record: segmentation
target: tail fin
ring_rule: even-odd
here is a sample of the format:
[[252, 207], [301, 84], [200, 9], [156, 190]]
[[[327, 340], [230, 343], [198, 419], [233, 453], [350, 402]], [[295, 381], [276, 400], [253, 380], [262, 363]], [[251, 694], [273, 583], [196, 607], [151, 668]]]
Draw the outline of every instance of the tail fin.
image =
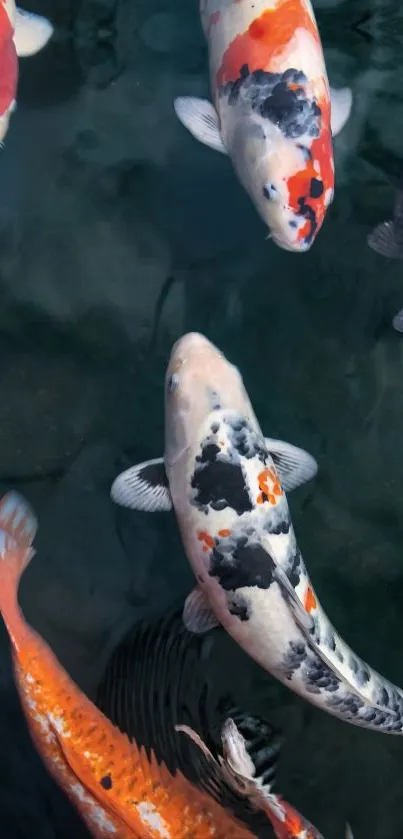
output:
[[17, 573], [21, 574], [28, 563], [33, 553], [31, 548], [37, 529], [37, 520], [31, 508], [24, 498], [17, 493], [13, 491], [4, 495], [0, 502], [0, 563], [13, 564]]

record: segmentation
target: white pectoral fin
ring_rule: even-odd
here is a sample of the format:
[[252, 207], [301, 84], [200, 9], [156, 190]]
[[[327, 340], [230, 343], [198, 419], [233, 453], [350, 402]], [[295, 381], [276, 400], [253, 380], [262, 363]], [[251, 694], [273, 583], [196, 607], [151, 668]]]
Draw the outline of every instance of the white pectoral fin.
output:
[[194, 137], [202, 143], [222, 153], [227, 154], [227, 151], [221, 138], [220, 127], [218, 115], [212, 103], [204, 99], [193, 97], [177, 97], [174, 102], [174, 106], [176, 114], [181, 123], [185, 126]]
[[331, 101], [331, 130], [334, 137], [338, 135], [344, 127], [348, 120], [352, 109], [353, 97], [352, 90], [347, 87], [336, 89], [330, 87]]
[[172, 510], [172, 502], [163, 458], [157, 458], [136, 465], [118, 475], [113, 484], [110, 493], [112, 500], [119, 505], [136, 510], [148, 512], [160, 512]]
[[14, 35], [14, 42], [18, 57], [25, 57], [34, 55], [44, 48], [53, 34], [53, 26], [47, 18], [21, 9], [17, 7], [16, 12]]
[[283, 441], [270, 438], [266, 438], [266, 444], [271, 454], [277, 470], [284, 491], [288, 492], [309, 481], [316, 475], [318, 468], [316, 460], [307, 451]]
[[219, 625], [219, 622], [215, 616], [201, 588], [198, 585], [188, 596], [186, 599], [183, 612], [183, 621], [187, 630], [196, 634], [202, 634]]

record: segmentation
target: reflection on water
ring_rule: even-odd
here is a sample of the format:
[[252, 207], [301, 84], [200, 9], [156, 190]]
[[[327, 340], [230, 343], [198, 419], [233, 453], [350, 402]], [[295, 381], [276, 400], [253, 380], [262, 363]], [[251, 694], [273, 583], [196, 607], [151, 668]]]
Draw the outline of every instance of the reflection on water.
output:
[[[1, 333], [0, 470], [2, 489], [14, 486], [27, 494], [39, 515], [38, 557], [21, 585], [21, 601], [28, 618], [45, 635], [76, 680], [91, 693], [112, 648], [137, 618], [157, 613], [186, 596], [193, 583], [172, 519], [150, 519], [113, 508], [108, 497], [110, 482], [129, 462], [159, 455], [163, 441], [163, 371], [172, 342], [187, 329], [204, 331], [241, 369], [264, 431], [308, 449], [320, 463], [317, 480], [291, 496], [291, 511], [305, 561], [329, 617], [357, 652], [402, 686], [403, 572], [402, 560], [403, 447], [401, 443], [403, 342], [390, 324], [403, 302], [402, 262], [387, 260], [367, 248], [367, 234], [376, 223], [391, 216], [396, 178], [403, 172], [403, 11], [400, 3], [384, 0], [338, 2], [321, 0], [316, 5], [332, 85], [353, 87], [354, 113], [336, 143], [337, 195], [313, 250], [302, 256], [282, 252], [265, 240], [265, 229], [223, 157], [193, 141], [176, 120], [172, 103], [177, 94], [208, 95], [206, 52], [195, 4], [163, 0], [122, 4], [107, 0], [76, 2], [43, 0], [40, 10], [61, 28], [46, 52], [22, 64], [19, 101], [0, 161], [0, 267]], [[399, 839], [403, 833], [403, 810], [399, 796], [403, 742], [341, 724], [297, 699], [246, 659], [229, 640], [220, 636], [213, 642], [218, 680], [235, 690], [242, 670], [242, 704], [281, 723], [287, 735], [278, 788], [320, 827], [326, 839], [341, 839], [345, 818], [351, 820], [356, 838]], [[2, 822], [8, 836], [85, 837], [86, 831], [45, 775], [27, 737], [12, 688], [3, 632], [1, 743], [6, 778], [1, 784]]]

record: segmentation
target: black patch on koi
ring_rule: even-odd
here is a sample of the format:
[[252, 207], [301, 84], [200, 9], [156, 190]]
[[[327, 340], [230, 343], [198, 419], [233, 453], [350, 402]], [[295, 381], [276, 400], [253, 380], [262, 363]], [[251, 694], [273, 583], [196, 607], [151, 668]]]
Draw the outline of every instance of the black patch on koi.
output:
[[225, 422], [229, 430], [229, 439], [231, 444], [239, 455], [248, 459], [256, 457], [265, 465], [267, 458], [267, 454], [264, 437], [253, 429], [244, 417], [240, 416], [225, 416]]
[[305, 217], [309, 222], [311, 226], [311, 229], [309, 233], [305, 238], [307, 244], [313, 240], [317, 227], [316, 215], [314, 209], [310, 205], [305, 203], [305, 197], [301, 197], [297, 200], [300, 208], [298, 214]]
[[156, 464], [147, 464], [139, 471], [137, 480], [142, 482], [152, 487], [159, 487], [161, 486], [169, 488], [169, 484], [165, 469], [161, 466], [160, 462]]
[[307, 656], [307, 648], [304, 643], [291, 641], [289, 644], [289, 648], [283, 659], [282, 666], [282, 670], [285, 677], [290, 680], [295, 672], [299, 669], [301, 665], [305, 660]]
[[294, 68], [290, 68], [283, 73], [272, 73], [260, 70], [250, 73], [247, 65], [243, 65], [240, 72], [240, 76], [233, 82], [228, 82], [220, 87], [219, 96], [227, 96], [229, 105], [236, 105], [240, 99], [250, 105], [253, 110], [279, 127], [286, 138], [296, 139], [306, 134], [311, 137], [318, 137], [320, 132], [322, 113], [315, 99], [307, 96], [306, 90], [307, 78], [304, 73]]
[[212, 410], [216, 410], [220, 409], [220, 399], [218, 394], [215, 390], [208, 387], [207, 390], [208, 396], [210, 400]]
[[102, 787], [106, 790], [110, 790], [113, 786], [112, 779], [110, 774], [108, 774], [100, 779], [100, 783]]
[[302, 642], [290, 642], [287, 652], [283, 659], [282, 669], [285, 676], [289, 681], [297, 670], [303, 665], [301, 674], [303, 682], [307, 691], [314, 694], [319, 694], [323, 692], [330, 693], [337, 691], [340, 685], [340, 679], [328, 665], [320, 659], [318, 655], [314, 652]]
[[[288, 534], [291, 527], [291, 519], [287, 513], [281, 513], [275, 508], [269, 512], [268, 511], [264, 524], [264, 530], [271, 535]], [[266, 495], [262, 493], [265, 500], [268, 500]]]
[[227, 591], [235, 591], [240, 588], [255, 586], [262, 589], [268, 589], [273, 581], [276, 566], [269, 553], [264, 550], [259, 544], [248, 544], [248, 536], [238, 538], [235, 549], [231, 553], [222, 551], [219, 544], [212, 551], [209, 575], [216, 578], [223, 589]]
[[249, 604], [244, 597], [240, 594], [235, 594], [228, 597], [227, 604], [228, 602], [228, 609], [230, 614], [237, 617], [242, 621], [248, 621], [250, 617], [249, 608]]
[[263, 194], [266, 199], [270, 201], [274, 199], [276, 197], [277, 191], [276, 187], [272, 184], [268, 185], [270, 186], [265, 185], [263, 188]]
[[319, 198], [323, 194], [324, 190], [324, 184], [320, 179], [313, 177], [310, 183], [310, 197], [315, 198]]
[[329, 633], [326, 639], [326, 643], [330, 650], [334, 652], [335, 650], [336, 652], [336, 642], [333, 633]]
[[327, 692], [333, 692], [337, 691], [340, 685], [340, 679], [329, 666], [319, 658], [316, 654], [312, 654], [307, 661], [304, 670], [303, 678], [306, 688], [309, 693], [321, 693], [323, 689]]
[[335, 695], [331, 697], [327, 697], [327, 707], [334, 709], [345, 718], [356, 719], [359, 715], [359, 711], [364, 707], [365, 703], [358, 695], [351, 693], [343, 693], [340, 695]]
[[[301, 571], [301, 554], [297, 546], [291, 560], [291, 565], [289, 569], [287, 569], [287, 575], [294, 589], [296, 588], [300, 581]], [[283, 532], [287, 533], [291, 526], [291, 522], [290, 520], [288, 530]]]
[[304, 157], [306, 161], [308, 161], [312, 160], [312, 155], [310, 149], [306, 146], [302, 144], [297, 144], [297, 146], [303, 154]]
[[221, 510], [230, 507], [239, 515], [252, 510], [252, 504], [245, 485], [245, 480], [241, 466], [225, 459], [219, 446], [214, 443], [208, 442], [203, 446], [201, 455], [196, 457], [197, 463], [191, 481], [192, 488], [196, 490], [197, 494], [194, 500], [196, 504], [204, 507], [209, 506], [215, 510]]

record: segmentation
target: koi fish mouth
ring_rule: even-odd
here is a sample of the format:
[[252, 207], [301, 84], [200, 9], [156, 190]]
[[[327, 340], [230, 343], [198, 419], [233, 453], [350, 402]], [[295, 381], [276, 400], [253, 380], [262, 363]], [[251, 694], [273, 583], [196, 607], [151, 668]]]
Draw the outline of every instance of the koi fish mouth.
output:
[[288, 240], [280, 235], [275, 233], [271, 233], [268, 238], [270, 238], [277, 246], [286, 251], [295, 253], [304, 252], [308, 251], [311, 247], [314, 241], [314, 237], [308, 241], [305, 239], [299, 240], [297, 239], [293, 242]]

